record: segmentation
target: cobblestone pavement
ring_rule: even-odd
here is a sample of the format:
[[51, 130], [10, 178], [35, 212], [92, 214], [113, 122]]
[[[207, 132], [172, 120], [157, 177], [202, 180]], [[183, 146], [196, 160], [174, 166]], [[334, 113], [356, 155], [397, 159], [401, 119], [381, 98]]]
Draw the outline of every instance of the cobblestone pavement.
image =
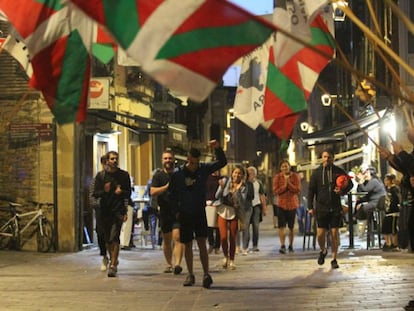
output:
[[121, 251], [118, 277], [109, 278], [99, 270], [101, 260], [95, 247], [76, 253], [48, 253], [0, 251], [0, 310], [104, 310], [109, 308], [113, 310], [383, 310], [403, 310], [410, 300], [414, 299], [414, 254], [406, 252], [389, 253], [373, 249], [365, 251], [363, 241], [356, 240], [357, 249], [346, 248], [347, 238], [343, 233], [341, 250], [338, 260], [340, 268], [336, 270], [330, 269], [330, 253], [322, 267], [317, 265], [318, 250], [302, 250], [303, 237], [296, 236], [293, 254], [280, 255], [278, 251], [280, 245], [269, 216], [261, 225], [260, 252], [250, 253], [246, 256], [238, 255], [235, 261], [238, 269], [231, 271], [221, 269], [222, 255], [214, 254], [210, 256], [211, 273], [214, 282], [210, 290], [201, 286], [202, 274], [197, 250], [195, 250], [195, 270], [196, 284], [192, 287], [182, 287], [186, 269], [179, 275], [162, 273], [165, 267], [161, 250], [145, 246]]

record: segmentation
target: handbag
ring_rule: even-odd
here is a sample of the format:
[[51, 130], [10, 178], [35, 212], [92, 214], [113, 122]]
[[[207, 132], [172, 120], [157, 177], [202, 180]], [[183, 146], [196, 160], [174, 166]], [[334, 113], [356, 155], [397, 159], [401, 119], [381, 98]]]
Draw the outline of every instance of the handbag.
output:
[[208, 227], [217, 228], [218, 226], [217, 220], [218, 216], [217, 211], [217, 206], [216, 206], [212, 204], [207, 204], [205, 208], [206, 217], [207, 219], [207, 223]]

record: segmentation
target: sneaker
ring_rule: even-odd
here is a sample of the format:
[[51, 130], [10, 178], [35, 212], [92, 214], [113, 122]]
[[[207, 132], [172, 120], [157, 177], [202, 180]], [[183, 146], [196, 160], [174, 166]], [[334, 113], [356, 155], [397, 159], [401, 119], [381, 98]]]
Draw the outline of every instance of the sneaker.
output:
[[243, 249], [242, 254], [243, 256], [247, 256], [248, 254], [248, 253], [247, 249]]
[[282, 245], [280, 249], [279, 248], [279, 253], [284, 254], [286, 254], [286, 249], [285, 245]]
[[321, 251], [320, 251], [319, 255], [318, 262], [319, 265], [323, 265], [325, 261], [325, 258], [327, 254], [327, 250], [325, 248], [325, 252]]
[[193, 286], [195, 283], [195, 278], [193, 274], [188, 274], [183, 284], [183, 286]]
[[238, 247], [236, 247], [235, 252], [235, 254], [239, 254], [240, 252], [240, 248]]
[[183, 270], [181, 266], [178, 265], [174, 267], [174, 273], [175, 275], [179, 275], [182, 271]]
[[101, 264], [100, 271], [105, 271], [109, 268], [108, 267], [109, 260], [107, 256], [104, 256]]
[[230, 270], [235, 270], [236, 268], [236, 267], [233, 260], [230, 260], [229, 262], [229, 266]]
[[172, 273], [173, 271], [173, 270], [172, 266], [168, 266], [164, 269], [164, 273]]
[[211, 288], [210, 287], [213, 282], [213, 281], [210, 275], [209, 274], [205, 274], [203, 278], [203, 287], [209, 289], [207, 288]]
[[259, 252], [260, 250], [256, 247], [254, 247], [253, 250], [253, 252]]
[[222, 266], [225, 270], [228, 266], [228, 258], [225, 257], [222, 262]]
[[338, 269], [339, 267], [339, 266], [336, 259], [335, 259], [331, 261], [331, 268], [334, 269]]
[[293, 247], [290, 245], [288, 248], [289, 253], [293, 253], [294, 251]]
[[110, 266], [108, 270], [108, 272], [107, 276], [110, 277], [116, 277], [117, 269], [117, 267], [115, 266]]
[[384, 244], [386, 245], [383, 245], [382, 249], [384, 252], [388, 252], [392, 250], [392, 246], [390, 245]]

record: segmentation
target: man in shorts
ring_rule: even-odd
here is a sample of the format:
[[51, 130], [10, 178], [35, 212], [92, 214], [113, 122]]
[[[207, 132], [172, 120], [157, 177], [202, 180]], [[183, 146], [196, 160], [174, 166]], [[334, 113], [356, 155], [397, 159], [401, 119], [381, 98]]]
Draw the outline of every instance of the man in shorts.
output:
[[[159, 217], [163, 243], [162, 246], [165, 259], [167, 263], [167, 266], [163, 272], [167, 273], [181, 274], [182, 270], [181, 263], [183, 255], [183, 246], [180, 242], [180, 235], [179, 226], [176, 219], [176, 216], [169, 199], [168, 190], [170, 178], [174, 170], [174, 153], [170, 150], [166, 150], [162, 153], [162, 157], [161, 159], [163, 168], [154, 174], [150, 188], [151, 197], [156, 200], [160, 209]], [[173, 263], [173, 254], [174, 256], [174, 266]]]
[[214, 172], [219, 170], [227, 164], [227, 159], [217, 140], [210, 141], [210, 146], [215, 150], [216, 160], [208, 163], [200, 163], [201, 152], [197, 149], [193, 148], [187, 153], [187, 163], [177, 169], [171, 177], [169, 189], [171, 201], [177, 214], [177, 218], [180, 224], [180, 241], [185, 244], [185, 258], [188, 271], [188, 275], [183, 285], [186, 286], [191, 286], [195, 284], [195, 278], [193, 272], [193, 242], [194, 236], [197, 241], [200, 254], [200, 259], [204, 273], [203, 284], [203, 288], [210, 288], [213, 281], [209, 273], [209, 268], [208, 255], [206, 243], [208, 235], [208, 228], [205, 210], [206, 194], [206, 186], [207, 178]]
[[109, 151], [107, 155], [105, 174], [97, 175], [95, 182], [94, 193], [94, 197], [100, 199], [101, 218], [105, 240], [110, 257], [110, 262], [108, 272], [108, 277], [115, 277], [117, 272], [119, 251], [120, 249], [120, 235], [122, 223], [127, 220], [127, 207], [131, 200], [131, 182], [129, 173], [123, 170], [118, 167], [118, 153], [114, 151]]
[[329, 230], [331, 235], [331, 251], [332, 255], [331, 268], [334, 269], [340, 268], [337, 262], [338, 240], [338, 229], [341, 223], [342, 217], [341, 195], [345, 194], [352, 189], [353, 183], [349, 182], [342, 187], [338, 187], [335, 179], [341, 175], [347, 175], [344, 170], [333, 164], [334, 158], [333, 151], [326, 149], [322, 154], [322, 163], [319, 167], [315, 169], [310, 179], [308, 193], [308, 208], [310, 216], [316, 213], [317, 227], [317, 238], [320, 249], [318, 264], [323, 265], [327, 254], [326, 241], [326, 230]]

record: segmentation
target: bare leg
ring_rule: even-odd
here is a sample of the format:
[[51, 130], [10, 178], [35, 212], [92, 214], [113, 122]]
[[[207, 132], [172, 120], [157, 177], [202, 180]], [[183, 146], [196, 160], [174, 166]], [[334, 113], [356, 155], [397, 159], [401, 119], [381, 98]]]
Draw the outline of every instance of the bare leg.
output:
[[173, 250], [175, 262], [175, 266], [181, 266], [182, 257], [183, 257], [184, 248], [184, 244], [180, 242], [180, 236], [179, 234], [180, 232], [178, 228], [174, 228], [172, 232], [172, 238], [174, 242], [174, 248]]
[[338, 228], [331, 228], [330, 233], [331, 231], [331, 245], [332, 259], [335, 260], [336, 260], [338, 249], [339, 242], [338, 239]]
[[293, 229], [289, 229], [289, 246], [292, 246], [293, 248], [294, 233], [294, 229], [292, 228]]
[[317, 228], [317, 235], [318, 245], [319, 245], [322, 252], [325, 252], [326, 248], [325, 244], [326, 242], [326, 230], [323, 228]]
[[[185, 259], [187, 267], [188, 273], [192, 275], [193, 273], [193, 251], [192, 249], [193, 241], [189, 241], [191, 242], [185, 243]], [[201, 255], [201, 250], [200, 253]]]
[[285, 240], [286, 234], [285, 232], [286, 228], [284, 227], [280, 227], [279, 230], [279, 237], [281, 246], [285, 245]]
[[209, 270], [209, 261], [206, 243], [206, 239], [204, 238], [198, 238], [197, 240], [197, 244], [198, 244], [200, 260], [201, 262], [204, 274], [207, 274]]
[[163, 238], [163, 246], [162, 244], [164, 256], [166, 261], [169, 266], [172, 266], [172, 233], [170, 232], [166, 233], [164, 233], [162, 234]]
[[112, 249], [112, 256], [111, 266], [115, 266], [115, 268], [118, 264], [118, 259], [119, 255], [120, 245], [119, 243], [113, 242], [111, 247]]

